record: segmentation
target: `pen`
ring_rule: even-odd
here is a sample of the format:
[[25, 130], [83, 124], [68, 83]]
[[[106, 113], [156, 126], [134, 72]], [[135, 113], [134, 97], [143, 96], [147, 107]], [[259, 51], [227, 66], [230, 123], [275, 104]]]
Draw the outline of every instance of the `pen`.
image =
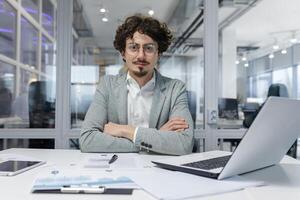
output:
[[118, 156], [119, 155], [114, 154], [111, 158], [108, 163], [111, 164], [117, 160]]

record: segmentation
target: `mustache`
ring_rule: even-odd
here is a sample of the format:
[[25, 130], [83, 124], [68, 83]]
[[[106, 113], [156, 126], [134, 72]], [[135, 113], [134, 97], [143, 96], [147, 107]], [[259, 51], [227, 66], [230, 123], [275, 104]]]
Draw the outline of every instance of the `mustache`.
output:
[[138, 61], [133, 61], [133, 64], [141, 64], [146, 65], [151, 64], [145, 60], [136, 60]]

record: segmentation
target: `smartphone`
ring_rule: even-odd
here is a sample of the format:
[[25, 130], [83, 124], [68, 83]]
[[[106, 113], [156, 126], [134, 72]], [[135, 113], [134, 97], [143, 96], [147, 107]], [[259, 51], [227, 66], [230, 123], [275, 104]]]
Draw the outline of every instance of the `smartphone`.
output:
[[6, 160], [8, 161], [1, 162], [0, 165], [0, 176], [13, 176], [15, 175], [23, 172], [41, 165], [47, 162], [43, 161], [28, 161], [10, 160]]

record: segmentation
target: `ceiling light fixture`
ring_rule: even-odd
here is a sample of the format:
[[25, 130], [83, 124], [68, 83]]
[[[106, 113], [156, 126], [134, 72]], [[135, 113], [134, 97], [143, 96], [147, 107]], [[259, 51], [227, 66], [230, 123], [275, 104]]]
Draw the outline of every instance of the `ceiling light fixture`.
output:
[[286, 49], [282, 49], [281, 52], [283, 54], [287, 54], [287, 50]]
[[103, 17], [102, 20], [104, 22], [108, 22], [108, 18], [107, 17]]
[[237, 60], [235, 62], [237, 66], [240, 62], [238, 61], [240, 60]]
[[242, 55], [241, 61], [242, 60], [243, 61], [247, 61], [247, 58], [246, 53], [245, 51]]
[[296, 34], [296, 30], [292, 32], [292, 36], [290, 40], [291, 43], [293, 44], [297, 43], [298, 39], [297, 41]]
[[149, 8], [148, 14], [151, 16], [155, 15], [154, 14], [154, 10], [150, 9]]
[[245, 67], [249, 67], [249, 63], [245, 63], [244, 66]]
[[297, 42], [297, 38], [293, 37], [295, 38], [291, 38], [290, 41], [292, 44], [298, 43]]
[[274, 50], [278, 50], [279, 49], [279, 45], [278, 44], [274, 44], [273, 47]]
[[103, 7], [98, 10], [102, 13], [105, 13], [106, 11], [107, 10]]
[[271, 54], [270, 53], [268, 57], [270, 58], [268, 59], [273, 59], [274, 58], [274, 54], [272, 53]]

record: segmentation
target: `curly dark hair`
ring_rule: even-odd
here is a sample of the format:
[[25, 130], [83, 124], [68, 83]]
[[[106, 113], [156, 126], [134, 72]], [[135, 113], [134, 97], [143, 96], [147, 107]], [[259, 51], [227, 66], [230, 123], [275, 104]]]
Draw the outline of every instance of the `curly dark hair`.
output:
[[125, 52], [126, 42], [127, 39], [132, 39], [135, 32], [137, 31], [140, 33], [147, 35], [153, 39], [154, 41], [158, 43], [158, 50], [159, 54], [160, 54], [166, 51], [171, 43], [173, 37], [171, 32], [165, 23], [162, 23], [158, 21], [158, 20], [151, 17], [144, 16], [140, 14], [136, 14], [127, 18], [126, 19], [124, 23], [117, 28], [114, 42], [114, 46], [118, 51], [122, 53]]

